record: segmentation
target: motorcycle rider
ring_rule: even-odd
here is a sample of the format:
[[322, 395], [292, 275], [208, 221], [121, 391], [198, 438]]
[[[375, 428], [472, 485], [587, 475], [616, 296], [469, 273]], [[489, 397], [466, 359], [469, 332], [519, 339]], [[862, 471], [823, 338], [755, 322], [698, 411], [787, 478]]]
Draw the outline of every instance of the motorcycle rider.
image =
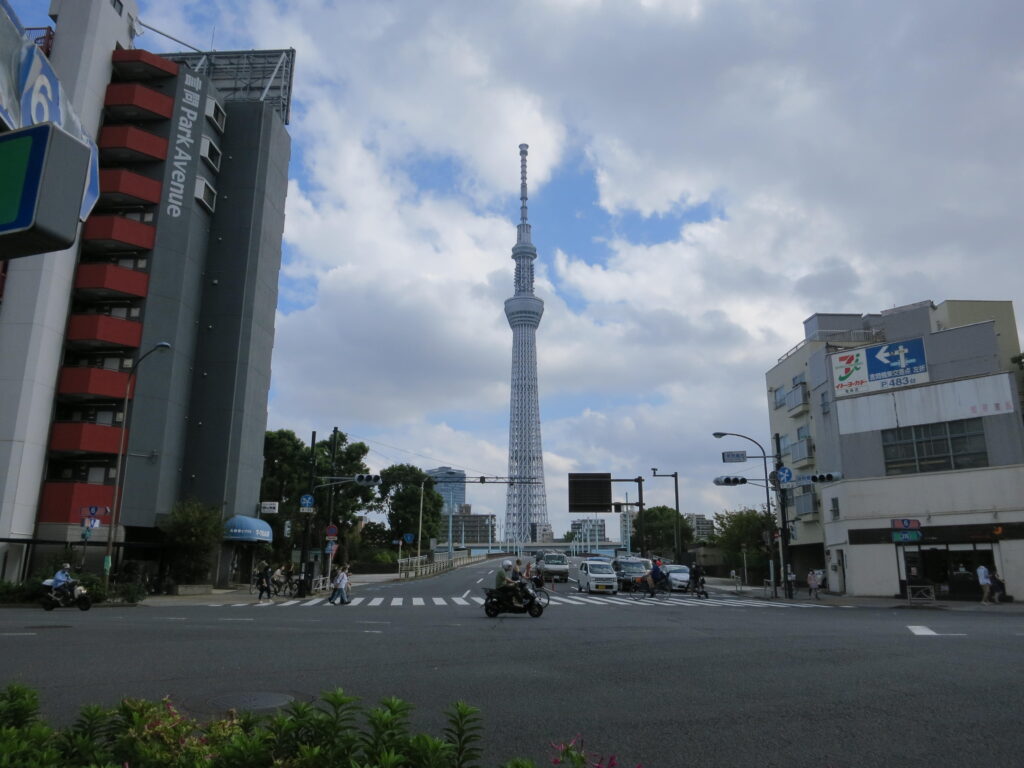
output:
[[63, 563], [61, 567], [54, 576], [52, 580], [52, 592], [62, 601], [70, 595], [70, 586], [73, 580], [70, 571], [71, 567], [69, 563]]
[[518, 583], [512, 579], [513, 564], [511, 560], [505, 559], [502, 564], [502, 568], [496, 571], [496, 576], [495, 587], [502, 598], [510, 602], [518, 607], [522, 606], [520, 592]]

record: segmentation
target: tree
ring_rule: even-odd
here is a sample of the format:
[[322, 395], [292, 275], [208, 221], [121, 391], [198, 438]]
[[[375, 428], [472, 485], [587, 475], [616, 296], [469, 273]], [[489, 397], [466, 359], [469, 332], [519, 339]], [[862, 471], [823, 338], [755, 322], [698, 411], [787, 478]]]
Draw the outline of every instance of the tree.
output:
[[158, 525], [165, 535], [167, 549], [170, 559], [171, 576], [177, 583], [203, 583], [209, 580], [211, 566], [216, 549], [223, 539], [224, 531], [220, 508], [203, 504], [193, 499], [176, 503], [168, 517]]
[[[680, 553], [685, 552], [688, 542], [693, 541], [693, 532], [689, 523], [671, 507], [658, 505], [644, 510], [645, 541], [648, 551], [661, 554], [674, 552], [678, 526], [679, 548]], [[632, 541], [639, 542], [638, 527], [638, 520], [634, 519], [633, 524], [634, 528]]]
[[421, 484], [423, 484], [422, 505], [422, 540], [420, 544], [439, 534], [441, 525], [441, 512], [444, 499], [433, 488], [434, 481], [420, 468], [407, 464], [397, 464], [382, 470], [379, 490], [381, 505], [386, 514], [393, 538], [399, 538], [406, 533], [419, 533], [421, 493]]
[[738, 569], [743, 567], [743, 551], [747, 553], [747, 569], [763, 576], [767, 575], [769, 561], [772, 555], [771, 545], [776, 528], [774, 517], [762, 508], [761, 510], [745, 509], [715, 515], [715, 534], [713, 542], [722, 552], [727, 567]]

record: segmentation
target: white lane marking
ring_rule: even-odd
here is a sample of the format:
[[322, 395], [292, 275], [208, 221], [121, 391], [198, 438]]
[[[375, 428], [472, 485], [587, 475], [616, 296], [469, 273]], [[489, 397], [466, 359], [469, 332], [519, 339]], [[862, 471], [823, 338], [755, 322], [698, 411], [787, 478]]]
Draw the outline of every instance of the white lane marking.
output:
[[402, 606], [405, 598], [399, 597], [393, 597], [391, 601], [390, 605], [398, 607]]
[[242, 607], [250, 605], [253, 605], [250, 603], [237, 603], [230, 606], [233, 607]]
[[383, 632], [380, 630], [363, 630], [364, 633], [369, 633], [380, 634]]
[[609, 603], [607, 601], [587, 596], [577, 596], [575, 599], [582, 601], [587, 604], [606, 605]]
[[435, 605], [441, 606], [446, 605], [446, 601], [441, 597], [433, 597], [432, 600]]
[[846, 605], [841, 605], [836, 607], [848, 609], [853, 608], [856, 606]]
[[551, 604], [562, 605], [574, 605], [579, 603], [574, 603], [567, 600], [563, 598], [559, 597], [560, 598], [550, 598], [549, 601]]
[[219, 621], [254, 621], [254, 619], [250, 617], [251, 618], [220, 618]]
[[556, 599], [563, 604], [580, 605], [586, 604], [578, 598], [560, 597]]
[[32, 632], [6, 632], [4, 633], [0, 633], [0, 636], [34, 636], [38, 633]]
[[299, 600], [291, 600], [281, 603], [280, 606], [283, 607], [290, 606], [296, 604], [300, 602]]
[[457, 605], [469, 605], [468, 601], [463, 598], [459, 597], [454, 597], [450, 599]]
[[370, 607], [375, 607], [381, 605], [385, 598], [377, 597], [370, 600], [367, 605]]
[[938, 634], [926, 626], [914, 625], [907, 625], [907, 627], [914, 635], [923, 636], [934, 636]]
[[475, 602], [479, 605], [483, 605], [485, 601], [484, 598], [480, 598], [480, 597], [475, 596], [471, 598], [470, 599]]
[[483, 579], [482, 577], [475, 582], [478, 584], [482, 583]]
[[425, 604], [423, 598], [419, 597], [413, 597], [412, 600], [412, 606], [422, 606]]
[[349, 604], [354, 606], [358, 605], [366, 599], [367, 598], [361, 597], [357, 597], [351, 599]]
[[320, 598], [315, 598], [304, 603], [303, 602], [303, 607], [308, 607], [317, 605], [325, 601], [327, 599], [324, 597], [318, 597]]
[[188, 619], [185, 617], [158, 617], [159, 620], [176, 621], [184, 621]]
[[462, 596], [462, 598], [466, 598], [470, 593], [470, 590], [467, 589], [465, 593]]

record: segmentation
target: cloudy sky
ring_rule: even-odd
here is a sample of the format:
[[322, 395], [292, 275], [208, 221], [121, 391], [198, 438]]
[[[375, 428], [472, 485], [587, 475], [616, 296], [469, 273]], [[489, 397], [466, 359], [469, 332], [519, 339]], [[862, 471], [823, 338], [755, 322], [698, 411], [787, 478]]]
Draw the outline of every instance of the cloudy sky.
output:
[[[679, 473], [681, 508], [706, 515], [763, 499], [758, 487], [718, 488], [710, 480], [728, 470], [761, 477], [760, 462], [722, 467], [720, 451], [755, 447], [739, 439], [713, 440], [716, 429], [769, 440], [764, 372], [802, 337], [802, 320], [816, 311], [866, 313], [927, 299], [1012, 299], [1024, 315], [1021, 275], [1024, 83], [1024, 9], [1016, 2], [922, 0], [894, 3], [657, 0], [407, 1], [142, 0], [142, 21], [202, 49], [296, 48], [292, 124], [293, 147], [269, 427], [326, 435], [334, 425], [370, 445], [374, 469], [396, 462], [460, 467], [472, 474], [506, 475], [511, 339], [502, 304], [512, 293], [520, 143], [529, 143], [530, 218], [538, 251], [536, 292], [546, 305], [537, 340], [549, 516], [557, 534], [568, 528], [566, 473], [587, 471], [646, 477], [646, 501], [672, 504], [672, 481], [650, 478], [650, 468]], [[504, 488], [470, 486], [466, 493], [476, 512], [504, 513]], [[158, 53], [181, 47], [148, 30], [136, 44]], [[26, 25], [41, 17], [47, 2], [15, 2]]]

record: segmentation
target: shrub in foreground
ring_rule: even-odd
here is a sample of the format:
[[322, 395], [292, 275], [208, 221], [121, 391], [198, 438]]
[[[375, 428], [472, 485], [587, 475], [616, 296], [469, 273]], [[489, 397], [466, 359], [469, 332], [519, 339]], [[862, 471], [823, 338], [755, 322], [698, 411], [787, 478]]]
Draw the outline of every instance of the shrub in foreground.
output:
[[[324, 692], [317, 705], [297, 701], [272, 716], [236, 713], [204, 724], [180, 713], [167, 698], [159, 702], [126, 699], [110, 710], [94, 706], [84, 707], [72, 727], [57, 730], [40, 721], [38, 693], [24, 686], [12, 683], [0, 693], [0, 766], [36, 768], [478, 768], [482, 727], [477, 709], [459, 701], [446, 711], [447, 724], [439, 737], [409, 730], [410, 705], [396, 698], [384, 699], [377, 707], [366, 711], [340, 689]], [[592, 761], [575, 741], [556, 746], [552, 764], [584, 768], [615, 768], [615, 759]], [[515, 759], [503, 768], [536, 768], [532, 761]]]

